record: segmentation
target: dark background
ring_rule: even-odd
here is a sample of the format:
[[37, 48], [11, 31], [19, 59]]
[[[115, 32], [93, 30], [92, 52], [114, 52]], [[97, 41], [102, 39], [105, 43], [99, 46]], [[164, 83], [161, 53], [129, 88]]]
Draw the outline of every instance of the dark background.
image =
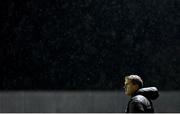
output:
[[161, 90], [180, 90], [179, 81], [180, 83], [180, 51], [179, 28], [180, 22], [179, 13], [180, 9], [179, 0], [50, 0], [29, 0], [25, 1], [19, 0], [13, 1], [7, 0], [1, 4], [1, 17], [0, 21], [1, 25], [0, 34], [1, 41], [0, 50], [1, 78], [0, 89], [3, 90], [120, 90], [123, 86], [124, 76], [131, 74], [138, 74], [145, 80], [145, 86], [156, 86]]

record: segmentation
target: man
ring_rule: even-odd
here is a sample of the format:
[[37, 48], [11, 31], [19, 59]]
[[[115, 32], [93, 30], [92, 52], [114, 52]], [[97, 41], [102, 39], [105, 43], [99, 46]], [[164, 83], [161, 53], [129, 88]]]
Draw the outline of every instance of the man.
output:
[[129, 101], [125, 112], [130, 113], [141, 113], [139, 112], [146, 113], [153, 113], [154, 111], [153, 105], [151, 101], [152, 100], [153, 100], [157, 99], [159, 95], [158, 91], [156, 87], [150, 87], [142, 88], [143, 86], [143, 82], [141, 78], [137, 75], [129, 75], [131, 76], [126, 76], [125, 79], [125, 84], [124, 86], [125, 90], [125, 94], [129, 96], [131, 96], [131, 97], [130, 101]]

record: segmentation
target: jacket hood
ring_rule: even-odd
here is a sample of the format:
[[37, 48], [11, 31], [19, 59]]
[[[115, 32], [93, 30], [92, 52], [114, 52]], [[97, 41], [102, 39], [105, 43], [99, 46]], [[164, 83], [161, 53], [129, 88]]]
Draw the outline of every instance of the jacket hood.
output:
[[142, 88], [138, 90], [135, 94], [136, 95], [142, 95], [149, 99], [154, 100], [158, 98], [159, 97], [159, 93], [157, 88], [155, 87], [145, 87], [147, 88]]

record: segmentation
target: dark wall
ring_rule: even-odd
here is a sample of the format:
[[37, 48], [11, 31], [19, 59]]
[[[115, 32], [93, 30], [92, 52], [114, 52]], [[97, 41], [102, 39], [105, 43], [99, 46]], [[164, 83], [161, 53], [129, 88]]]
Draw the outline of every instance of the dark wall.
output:
[[179, 0], [138, 0], [134, 1], [130, 0], [58, 0], [54, 1], [46, 0], [36, 0], [22, 1], [18, 0], [14, 1], [7, 0], [1, 4], [1, 24], [0, 37], [1, 39], [0, 52], [1, 57], [0, 61], [2, 70], [0, 88], [2, 90], [118, 90], [122, 88], [123, 84], [123, 76], [131, 74], [139, 74], [145, 81], [145, 85], [151, 86], [156, 86], [162, 90], [179, 90], [180, 74], [180, 64], [179, 60], [180, 56], [179, 33], [178, 25], [180, 24], [179, 11]]
[[[108, 92], [96, 91], [97, 92], [91, 91], [82, 92], [72, 91], [66, 92], [60, 91], [56, 92], [50, 91], [52, 92], [25, 92], [19, 91], [21, 92], [0, 92], [0, 112], [8, 113], [15, 112], [13, 113], [27, 112], [25, 113], [32, 112], [36, 113], [39, 112], [43, 113], [67, 112], [65, 113], [72, 112], [85, 112], [83, 113], [91, 112], [102, 113], [100, 112], [106, 113], [110, 112], [117, 113], [119, 112], [122, 113], [124, 112], [127, 102], [128, 104], [129, 97], [125, 96], [123, 92], [118, 91], [114, 92], [106, 91]], [[160, 92], [160, 96], [157, 100], [153, 101], [154, 109], [155, 107], [155, 112], [162, 112], [166, 113], [167, 112], [171, 113], [174, 112], [179, 113], [180, 111], [180, 97], [179, 99], [180, 92], [176, 91], [171, 91], [173, 92]]]

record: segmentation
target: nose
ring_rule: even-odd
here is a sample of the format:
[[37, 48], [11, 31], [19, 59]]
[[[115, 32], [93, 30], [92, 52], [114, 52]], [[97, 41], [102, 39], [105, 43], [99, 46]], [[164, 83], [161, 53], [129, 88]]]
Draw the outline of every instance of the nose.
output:
[[124, 90], [126, 87], [127, 86], [123, 86]]

